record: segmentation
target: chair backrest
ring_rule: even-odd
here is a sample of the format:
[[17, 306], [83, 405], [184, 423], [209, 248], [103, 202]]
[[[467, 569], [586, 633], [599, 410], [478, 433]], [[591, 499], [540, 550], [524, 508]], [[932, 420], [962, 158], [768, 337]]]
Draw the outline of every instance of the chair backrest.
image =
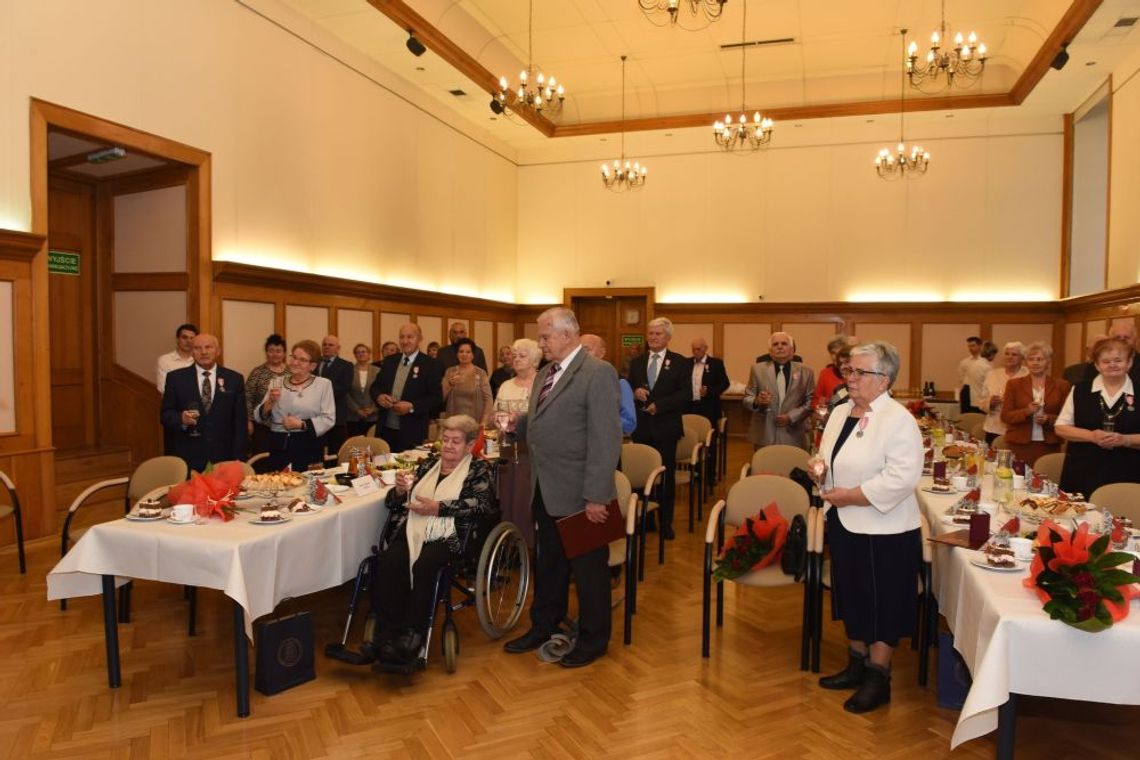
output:
[[1055, 483], [1059, 483], [1064, 463], [1065, 454], [1061, 453], [1051, 453], [1040, 456], [1033, 464], [1032, 468], [1046, 478]]
[[770, 444], [760, 449], [753, 454], [751, 465], [751, 474], [756, 475], [765, 473], [786, 476], [790, 475], [792, 469], [798, 467], [807, 471], [810, 457], [806, 451], [798, 447], [781, 444]]
[[1140, 523], [1140, 483], [1114, 483], [1099, 487], [1088, 497], [1090, 502], [1097, 506], [1107, 510], [1117, 517], [1129, 517], [1135, 524]]
[[774, 475], [753, 475], [736, 482], [729, 490], [726, 501], [726, 523], [736, 526], [742, 525], [745, 519], [754, 516], [774, 501], [777, 505], [782, 516], [790, 522], [794, 515], [801, 514], [806, 518], [810, 504], [806, 493], [802, 486], [785, 477]]
[[682, 423], [684, 427], [693, 429], [700, 441], [704, 442], [708, 434], [712, 429], [712, 424], [705, 416], [697, 414], [682, 414]]
[[623, 471], [614, 470], [614, 478], [617, 495], [618, 504], [622, 511], [623, 516], [626, 514], [625, 509], [632, 491], [632, 487], [629, 479]]
[[622, 444], [621, 458], [621, 470], [628, 478], [632, 488], [639, 491], [643, 490], [652, 472], [662, 464], [661, 454], [647, 444], [631, 443]]
[[354, 436], [349, 438], [343, 443], [338, 452], [337, 459], [339, 463], [347, 462], [352, 448], [358, 448], [363, 451], [370, 447], [373, 455], [390, 453], [390, 448], [387, 442], [382, 439], [378, 438], [363, 436]]
[[972, 431], [975, 426], [984, 422], [986, 415], [976, 412], [968, 412], [960, 415], [956, 423], [958, 427], [968, 432]]
[[695, 448], [703, 442], [704, 438], [695, 430], [685, 424], [683, 436], [678, 440], [676, 448], [676, 462], [679, 468], [682, 466], [687, 467], [692, 464], [692, 460]]
[[725, 435], [727, 432], [728, 420], [727, 416], [721, 416], [718, 421], [717, 428], [720, 435]]
[[189, 475], [189, 468], [186, 462], [178, 456], [160, 456], [143, 461], [134, 471], [130, 477], [126, 497], [132, 505], [144, 496], [158, 487], [175, 485], [186, 480]]
[[972, 438], [980, 441], [985, 439], [986, 432], [984, 429], [984, 418], [983, 421], [975, 423], [969, 431]]
[[1007, 440], [1004, 435], [1000, 435], [996, 438], [995, 438], [991, 445], [991, 449], [995, 450], [1005, 449], [1009, 448]]

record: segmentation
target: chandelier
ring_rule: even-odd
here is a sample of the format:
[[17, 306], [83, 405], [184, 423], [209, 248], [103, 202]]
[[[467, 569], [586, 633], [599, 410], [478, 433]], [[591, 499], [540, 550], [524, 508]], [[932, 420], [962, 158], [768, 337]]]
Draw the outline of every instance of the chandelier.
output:
[[[943, 0], [940, 28], [931, 34], [931, 44], [924, 61], [919, 63], [917, 43], [912, 41], [905, 54], [905, 69], [911, 86], [926, 92], [932, 92], [961, 83], [967, 87], [982, 76], [985, 68], [987, 53], [986, 44], [978, 42], [976, 33], [971, 31], [965, 39], [960, 31], [953, 38], [954, 47], [948, 50], [942, 47], [947, 39], [947, 28], [945, 12], [945, 0]], [[945, 81], [941, 82], [939, 76], [945, 74]]]
[[724, 121], [716, 121], [713, 126], [715, 143], [721, 148], [727, 151], [732, 151], [739, 147], [747, 146], [754, 151], [769, 144], [772, 136], [773, 122], [771, 118], [762, 118], [759, 112], [754, 113], [750, 122], [747, 117], [745, 111], [746, 95], [745, 68], [747, 47], [745, 43], [746, 33], [747, 2], [745, 0], [742, 16], [741, 75], [742, 101], [741, 113], [735, 124], [730, 114], [726, 115]]
[[537, 114], [546, 114], [549, 118], [560, 112], [565, 98], [565, 91], [563, 85], [559, 84], [553, 76], [547, 77], [533, 65], [533, 0], [531, 0], [529, 6], [528, 41], [528, 59], [527, 68], [520, 72], [518, 86], [512, 89], [506, 77], [502, 76], [499, 80], [499, 91], [493, 94], [494, 100], [491, 108], [497, 113], [505, 113], [509, 116], [512, 109], [526, 108]]
[[[918, 145], [914, 145], [908, 153], [904, 139], [905, 113], [905, 77], [900, 82], [900, 137], [898, 145], [893, 152], [888, 148], [881, 149], [874, 160], [876, 171], [879, 177], [886, 180], [893, 180], [903, 178], [917, 178], [924, 175], [928, 167], [930, 154]], [[907, 29], [900, 29], [900, 37], [904, 50]]]
[[[726, 0], [638, 0], [645, 17], [658, 26], [679, 26], [683, 29], [692, 31], [702, 29], [721, 18]], [[683, 7], [688, 9], [687, 14], [681, 12]]]
[[625, 91], [625, 69], [626, 55], [622, 55], [622, 81], [621, 152], [620, 159], [613, 161], [612, 165], [602, 164], [601, 168], [602, 180], [606, 189], [616, 192], [639, 189], [644, 186], [648, 169], [637, 162], [632, 163], [625, 158], [624, 147]]

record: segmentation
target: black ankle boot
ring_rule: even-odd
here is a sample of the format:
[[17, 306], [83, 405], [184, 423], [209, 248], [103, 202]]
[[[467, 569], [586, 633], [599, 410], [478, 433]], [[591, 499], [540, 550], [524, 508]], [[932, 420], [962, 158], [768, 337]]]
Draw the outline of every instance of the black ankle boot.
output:
[[858, 688], [863, 683], [865, 671], [867, 667], [867, 655], [858, 653], [849, 649], [849, 661], [847, 666], [844, 670], [830, 676], [819, 678], [819, 684], [822, 688], [839, 690]]
[[869, 664], [866, 668], [863, 681], [856, 692], [844, 704], [844, 709], [853, 713], [865, 713], [890, 702], [890, 676], [889, 671], [884, 670], [877, 666]]

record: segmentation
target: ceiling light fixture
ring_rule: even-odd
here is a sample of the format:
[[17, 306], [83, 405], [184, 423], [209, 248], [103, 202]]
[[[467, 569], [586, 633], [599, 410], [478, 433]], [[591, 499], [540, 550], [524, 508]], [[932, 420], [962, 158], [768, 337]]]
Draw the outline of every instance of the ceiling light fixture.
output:
[[414, 30], [408, 29], [409, 38], [406, 43], [406, 47], [414, 56], [419, 57], [423, 55], [426, 51], [426, 46], [419, 40], [415, 36]]
[[[738, 120], [735, 125], [731, 116], [726, 114], [724, 122], [718, 121], [713, 124], [715, 142], [718, 146], [727, 151], [732, 151], [739, 147], [747, 146], [754, 151], [769, 144], [772, 136], [773, 122], [770, 118], [762, 117], [757, 110], [749, 123], [745, 112], [746, 92], [745, 70], [747, 46], [741, 46], [741, 73], [742, 107]], [[743, 3], [742, 22], [742, 43], [746, 38], [747, 1]]]
[[[954, 37], [954, 48], [944, 51], [942, 47], [948, 36], [945, 9], [945, 0], [943, 0], [940, 27], [931, 36], [931, 44], [924, 62], [918, 62], [918, 46], [916, 42], [911, 43], [905, 54], [905, 68], [911, 86], [926, 92], [934, 92], [960, 83], [966, 88], [980, 78], [984, 71], [987, 58], [986, 44], [979, 42], [973, 30], [964, 38], [960, 31]], [[940, 74], [945, 74], [945, 82], [940, 81]]]
[[[881, 149], [873, 162], [879, 177], [886, 180], [893, 180], [903, 178], [916, 178], [925, 175], [931, 155], [918, 145], [914, 145], [908, 155], [904, 139], [906, 76], [900, 79], [900, 138], [894, 153], [888, 148]], [[906, 34], [908, 30], [904, 28], [899, 30], [902, 47], [906, 49]]]
[[632, 163], [626, 159], [624, 151], [625, 87], [626, 82], [625, 69], [626, 55], [622, 55], [622, 97], [621, 134], [621, 152], [619, 160], [615, 160], [612, 165], [602, 164], [601, 168], [602, 180], [606, 189], [616, 192], [639, 189], [644, 186], [646, 180], [647, 168], [636, 161]]
[[505, 76], [499, 78], [499, 92], [492, 93], [507, 116], [512, 116], [511, 112], [520, 108], [527, 108], [538, 114], [544, 114], [548, 117], [553, 117], [561, 111], [565, 96], [564, 86], [557, 83], [553, 76], [547, 78], [540, 70], [537, 74], [533, 61], [533, 0], [529, 1], [528, 56], [527, 68], [519, 73], [519, 85], [512, 90]]
[[[678, 26], [683, 29], [693, 31], [705, 28], [721, 18], [726, 0], [638, 0], [644, 16], [657, 26]], [[687, 14], [681, 12], [683, 7], [688, 9]]]

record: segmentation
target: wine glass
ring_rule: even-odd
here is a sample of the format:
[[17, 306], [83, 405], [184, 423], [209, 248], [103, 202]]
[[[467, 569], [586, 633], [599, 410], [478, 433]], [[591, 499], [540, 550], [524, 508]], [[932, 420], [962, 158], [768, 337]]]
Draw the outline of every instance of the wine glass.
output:
[[205, 503], [195, 504], [195, 512], [196, 518], [195, 523], [198, 525], [203, 525], [207, 523], [209, 517], [212, 512], [212, 508], [209, 504], [204, 502]]
[[[197, 421], [201, 415], [201, 406], [199, 402], [189, 402], [184, 411], [185, 413]], [[196, 423], [195, 425], [191, 426], [188, 435], [191, 437], [200, 437], [201, 434]]]

